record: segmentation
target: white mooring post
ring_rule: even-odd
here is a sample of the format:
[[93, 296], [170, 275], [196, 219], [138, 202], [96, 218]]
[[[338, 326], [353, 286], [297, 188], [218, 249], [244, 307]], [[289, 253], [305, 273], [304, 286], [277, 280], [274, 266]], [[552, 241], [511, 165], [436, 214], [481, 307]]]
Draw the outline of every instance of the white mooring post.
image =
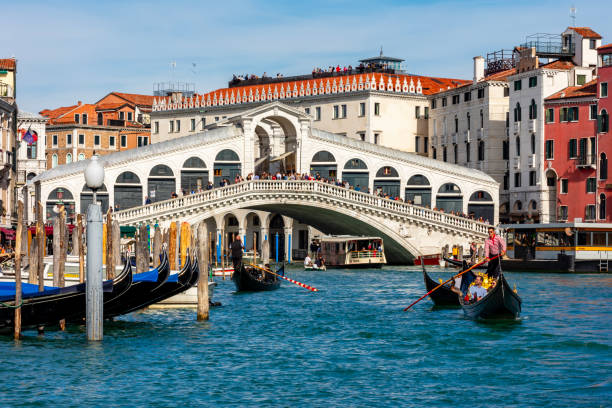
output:
[[101, 207], [97, 204], [96, 197], [96, 190], [102, 186], [104, 182], [104, 168], [95, 154], [85, 169], [85, 179], [87, 186], [93, 190], [94, 201], [89, 206], [87, 212], [87, 230], [86, 234], [87, 242], [86, 299], [86, 316], [87, 338], [91, 341], [101, 341], [103, 337], [103, 297], [102, 254], [103, 250], [102, 245], [102, 236], [103, 224]]

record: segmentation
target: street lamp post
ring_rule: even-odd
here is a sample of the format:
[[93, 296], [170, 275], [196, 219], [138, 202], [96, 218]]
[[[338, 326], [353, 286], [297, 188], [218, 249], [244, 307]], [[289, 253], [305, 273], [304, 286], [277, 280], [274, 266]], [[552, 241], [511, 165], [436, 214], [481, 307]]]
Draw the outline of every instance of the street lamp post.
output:
[[96, 200], [96, 191], [104, 184], [104, 168], [97, 155], [93, 155], [85, 170], [84, 174], [86, 185], [93, 190], [93, 203], [88, 206], [87, 213], [87, 229], [86, 233], [87, 251], [86, 294], [86, 318], [87, 336], [88, 340], [99, 341], [103, 339], [103, 302], [102, 279], [102, 214], [101, 209]]

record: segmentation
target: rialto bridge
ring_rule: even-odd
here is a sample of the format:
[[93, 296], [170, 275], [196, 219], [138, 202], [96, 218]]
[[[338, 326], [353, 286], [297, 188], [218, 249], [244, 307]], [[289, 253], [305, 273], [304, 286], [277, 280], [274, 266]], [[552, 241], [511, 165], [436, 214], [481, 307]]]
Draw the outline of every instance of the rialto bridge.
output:
[[[446, 244], [464, 244], [485, 238], [487, 224], [449, 214], [453, 212], [471, 213], [497, 224], [498, 202], [498, 184], [489, 176], [481, 172], [360, 141], [316, 129], [309, 115], [275, 101], [210, 126], [199, 133], [139, 148], [101, 156], [105, 169], [105, 185], [96, 194], [105, 211], [111, 205], [121, 225], [156, 224], [167, 226], [171, 221], [205, 222], [217, 241], [231, 233], [245, 235], [247, 249], [251, 248], [256, 234], [258, 250], [273, 256], [277, 243], [273, 236], [280, 235], [280, 253], [286, 259], [300, 255], [307, 248], [315, 228], [322, 233], [368, 235], [379, 235], [384, 238], [388, 261], [405, 264], [415, 256]], [[56, 204], [65, 204], [70, 217], [85, 211], [92, 198], [92, 192], [84, 184], [83, 171], [89, 161], [80, 161], [50, 169], [33, 180], [27, 186], [46, 207], [45, 218], [53, 217]], [[349, 189], [322, 182], [294, 180], [254, 180], [234, 184], [235, 176], [263, 172], [319, 173], [323, 178], [347, 180], [353, 188]], [[373, 195], [367, 191], [373, 192], [381, 190], [407, 202], [395, 201]], [[230, 186], [218, 187], [223, 178], [230, 181]], [[214, 188], [207, 191], [208, 182], [213, 182]], [[179, 198], [170, 198], [175, 191]]]

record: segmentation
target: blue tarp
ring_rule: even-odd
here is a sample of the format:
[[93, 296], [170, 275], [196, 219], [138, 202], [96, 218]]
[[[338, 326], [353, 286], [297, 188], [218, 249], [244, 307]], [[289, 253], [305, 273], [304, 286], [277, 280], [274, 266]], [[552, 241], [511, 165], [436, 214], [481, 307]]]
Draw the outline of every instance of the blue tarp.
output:
[[133, 275], [133, 282], [156, 282], [158, 278], [158, 270], [157, 268], [153, 269], [154, 270]]
[[[15, 297], [15, 282], [0, 282], [0, 297]], [[23, 297], [34, 294], [38, 294], [38, 285], [26, 283], [22, 283], [22, 293]], [[51, 293], [57, 292], [59, 288], [45, 286], [43, 291]]]
[[178, 274], [173, 274], [168, 277], [167, 282], [170, 282], [174, 283], [178, 282]]

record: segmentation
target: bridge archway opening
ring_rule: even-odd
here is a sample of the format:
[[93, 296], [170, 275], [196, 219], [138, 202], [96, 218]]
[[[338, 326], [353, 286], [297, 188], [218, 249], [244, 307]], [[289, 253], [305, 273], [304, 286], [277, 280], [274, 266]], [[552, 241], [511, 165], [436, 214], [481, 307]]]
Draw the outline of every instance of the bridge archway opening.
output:
[[317, 174], [319, 174], [321, 178], [330, 179], [337, 179], [337, 165], [336, 160], [333, 154], [328, 151], [319, 151], [313, 156], [310, 167], [310, 174], [316, 177]]
[[272, 152], [271, 136], [261, 123], [255, 127], [255, 134], [254, 147], [255, 157], [254, 170], [256, 174], [260, 174], [270, 171], [270, 160]]
[[261, 117], [257, 123], [255, 129], [257, 137], [257, 127], [262, 123], [270, 126], [272, 135], [269, 142], [270, 150], [270, 157], [268, 169], [267, 171], [271, 173], [296, 171], [297, 167], [297, 128], [295, 124], [279, 110], [275, 110], [268, 115]]
[[377, 171], [376, 176], [374, 180], [374, 192], [380, 192], [384, 195], [388, 195], [392, 197], [400, 196], [401, 181], [400, 180], [399, 174], [396, 169], [390, 166], [383, 166]]
[[428, 179], [428, 178], [420, 174], [410, 176], [405, 189], [405, 200], [415, 205], [419, 205], [424, 207], [431, 208], [431, 192], [432, 188]]
[[237, 153], [229, 148], [222, 150], [216, 155], [214, 165], [214, 185], [219, 187], [224, 179], [228, 180], [230, 184], [233, 183], [236, 176], [241, 174], [241, 162]]
[[45, 203], [46, 213], [46, 219], [49, 220], [56, 217], [59, 213], [59, 206], [63, 205], [66, 212], [66, 222], [73, 224], [75, 219], [75, 202], [73, 194], [69, 189], [62, 187], [58, 187], [50, 192]]
[[462, 193], [460, 189], [456, 184], [452, 183], [445, 183], [440, 187], [436, 196], [436, 207], [441, 210], [448, 213], [452, 211], [455, 212], [463, 212], [463, 197]]
[[[85, 184], [82, 189], [80, 196], [80, 214], [86, 214], [88, 206], [93, 203], [93, 191]], [[104, 214], [108, 211], [109, 205], [109, 194], [107, 188], [104, 183], [96, 192], [96, 200], [100, 202], [102, 213]]]
[[143, 190], [140, 179], [134, 172], [127, 171], [120, 174], [117, 178], [114, 185], [114, 200], [115, 210], [123, 210], [143, 205]]
[[172, 198], [172, 193], [176, 193], [176, 183], [173, 172], [167, 165], [160, 164], [153, 167], [150, 172], [148, 179], [148, 195], [152, 202], [164, 201]]
[[196, 191], [206, 188], [209, 178], [209, 173], [204, 161], [198, 157], [193, 156], [185, 161], [181, 170], [181, 189], [188, 191], [186, 192]]
[[261, 228], [261, 220], [258, 214], [254, 212], [250, 212], [245, 216], [244, 220], [245, 224], [244, 228], [246, 232], [246, 236], [244, 238], [244, 242], [245, 250], [253, 250], [254, 240], [256, 245], [258, 254], [261, 255], [261, 251], [262, 247], [260, 230]]
[[490, 194], [484, 191], [475, 191], [470, 197], [468, 204], [468, 215], [472, 215], [476, 219], [482, 218], [484, 220], [488, 223], [494, 222], [494, 203], [493, 199]]
[[276, 259], [277, 244], [278, 242], [278, 261], [285, 261], [285, 243], [284, 222], [282, 216], [278, 214], [274, 214], [270, 219], [270, 223], [269, 227], [270, 237], [269, 236], [270, 244], [270, 259]]
[[[238, 219], [233, 213], [227, 213], [223, 218], [223, 227], [225, 235], [224, 238], [224, 246], [229, 257], [229, 250], [230, 246], [234, 239], [235, 235], [239, 234], [239, 229], [240, 227]], [[240, 238], [243, 239], [243, 237]]]
[[368, 168], [365, 162], [358, 158], [354, 158], [347, 161], [344, 167], [342, 174], [342, 181], [347, 182], [356, 189], [358, 188], [362, 191], [368, 191], [369, 185], [369, 173]]

